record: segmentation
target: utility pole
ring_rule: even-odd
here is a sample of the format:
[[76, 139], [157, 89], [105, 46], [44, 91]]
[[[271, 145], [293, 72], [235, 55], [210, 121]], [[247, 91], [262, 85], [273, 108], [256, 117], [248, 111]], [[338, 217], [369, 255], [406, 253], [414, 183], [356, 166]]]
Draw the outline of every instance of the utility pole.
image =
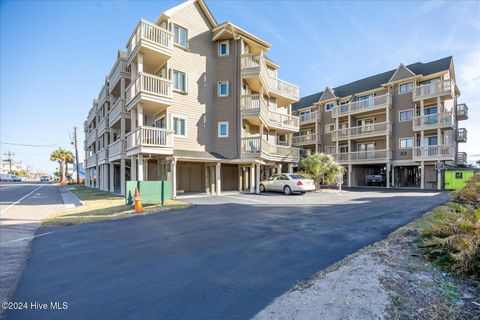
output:
[[[76, 171], [77, 184], [81, 183], [80, 182], [79, 173], [79, 166], [78, 151], [77, 132], [77, 127], [74, 127], [74, 132], [72, 144], [74, 144], [75, 150]], [[67, 163], [66, 165], [68, 165]]]
[[8, 152], [8, 153], [3, 154], [8, 156], [8, 159], [6, 159], [9, 163], [9, 173], [12, 173], [12, 160], [13, 162], [12, 156], [16, 155], [15, 154], [9, 151]]

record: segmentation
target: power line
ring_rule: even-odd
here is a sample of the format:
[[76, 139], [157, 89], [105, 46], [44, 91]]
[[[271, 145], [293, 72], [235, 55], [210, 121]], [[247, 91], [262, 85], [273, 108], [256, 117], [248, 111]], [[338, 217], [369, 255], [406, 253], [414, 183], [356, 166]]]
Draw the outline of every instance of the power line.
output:
[[0, 142], [0, 144], [10, 145], [15, 146], [35, 147], [57, 147], [62, 145], [66, 146], [65, 145], [71, 146], [71, 144], [69, 143], [51, 144], [26, 144], [14, 143], [4, 142]]

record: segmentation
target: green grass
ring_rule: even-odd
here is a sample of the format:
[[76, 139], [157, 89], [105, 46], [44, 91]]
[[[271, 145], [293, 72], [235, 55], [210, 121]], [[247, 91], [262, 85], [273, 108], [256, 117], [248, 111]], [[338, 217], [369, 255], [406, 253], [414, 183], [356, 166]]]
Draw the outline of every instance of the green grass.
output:
[[[74, 208], [48, 217], [42, 221], [45, 226], [58, 225], [70, 225], [94, 222], [108, 220], [113, 220], [136, 215], [132, 205], [126, 205], [122, 196], [118, 196], [97, 189], [93, 189], [80, 185], [70, 185], [71, 190], [84, 204], [83, 206]], [[144, 212], [141, 214], [148, 214], [185, 208], [191, 206], [187, 203], [175, 200], [168, 200], [163, 207], [160, 203], [156, 204], [143, 205]]]
[[454, 303], [458, 302], [460, 298], [459, 290], [458, 289], [455, 284], [452, 283], [447, 281], [442, 281], [441, 284], [442, 295], [449, 300]]

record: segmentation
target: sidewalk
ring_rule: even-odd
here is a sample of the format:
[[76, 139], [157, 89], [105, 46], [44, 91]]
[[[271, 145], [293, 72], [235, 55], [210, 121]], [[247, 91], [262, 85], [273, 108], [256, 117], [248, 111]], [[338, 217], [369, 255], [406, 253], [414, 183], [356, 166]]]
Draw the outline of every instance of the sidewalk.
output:
[[65, 208], [72, 208], [77, 207], [85, 205], [84, 204], [75, 194], [70, 191], [73, 188], [67, 187], [63, 187], [65, 188], [60, 187], [59, 190], [62, 200], [64, 204]]

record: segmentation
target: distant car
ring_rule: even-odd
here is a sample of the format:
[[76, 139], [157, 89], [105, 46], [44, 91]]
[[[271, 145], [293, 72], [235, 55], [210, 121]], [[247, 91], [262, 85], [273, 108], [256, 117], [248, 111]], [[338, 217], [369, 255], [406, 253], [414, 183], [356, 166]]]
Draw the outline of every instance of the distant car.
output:
[[371, 175], [366, 175], [365, 181], [368, 186], [376, 185], [380, 185], [382, 186], [385, 184], [386, 180], [386, 176], [382, 174], [369, 174]]
[[0, 181], [5, 182], [12, 182], [14, 181], [13, 176], [12, 174], [0, 174]]
[[18, 176], [13, 175], [12, 178], [14, 182], [21, 182], [22, 180], [22, 178]]
[[50, 177], [48, 176], [41, 176], [40, 179], [41, 182], [48, 182], [50, 181]]
[[278, 174], [273, 175], [266, 180], [260, 182], [260, 192], [271, 191], [277, 191], [282, 192], [287, 195], [294, 193], [304, 193], [308, 191], [315, 191], [315, 185], [313, 179], [306, 179], [303, 175], [288, 173]]

